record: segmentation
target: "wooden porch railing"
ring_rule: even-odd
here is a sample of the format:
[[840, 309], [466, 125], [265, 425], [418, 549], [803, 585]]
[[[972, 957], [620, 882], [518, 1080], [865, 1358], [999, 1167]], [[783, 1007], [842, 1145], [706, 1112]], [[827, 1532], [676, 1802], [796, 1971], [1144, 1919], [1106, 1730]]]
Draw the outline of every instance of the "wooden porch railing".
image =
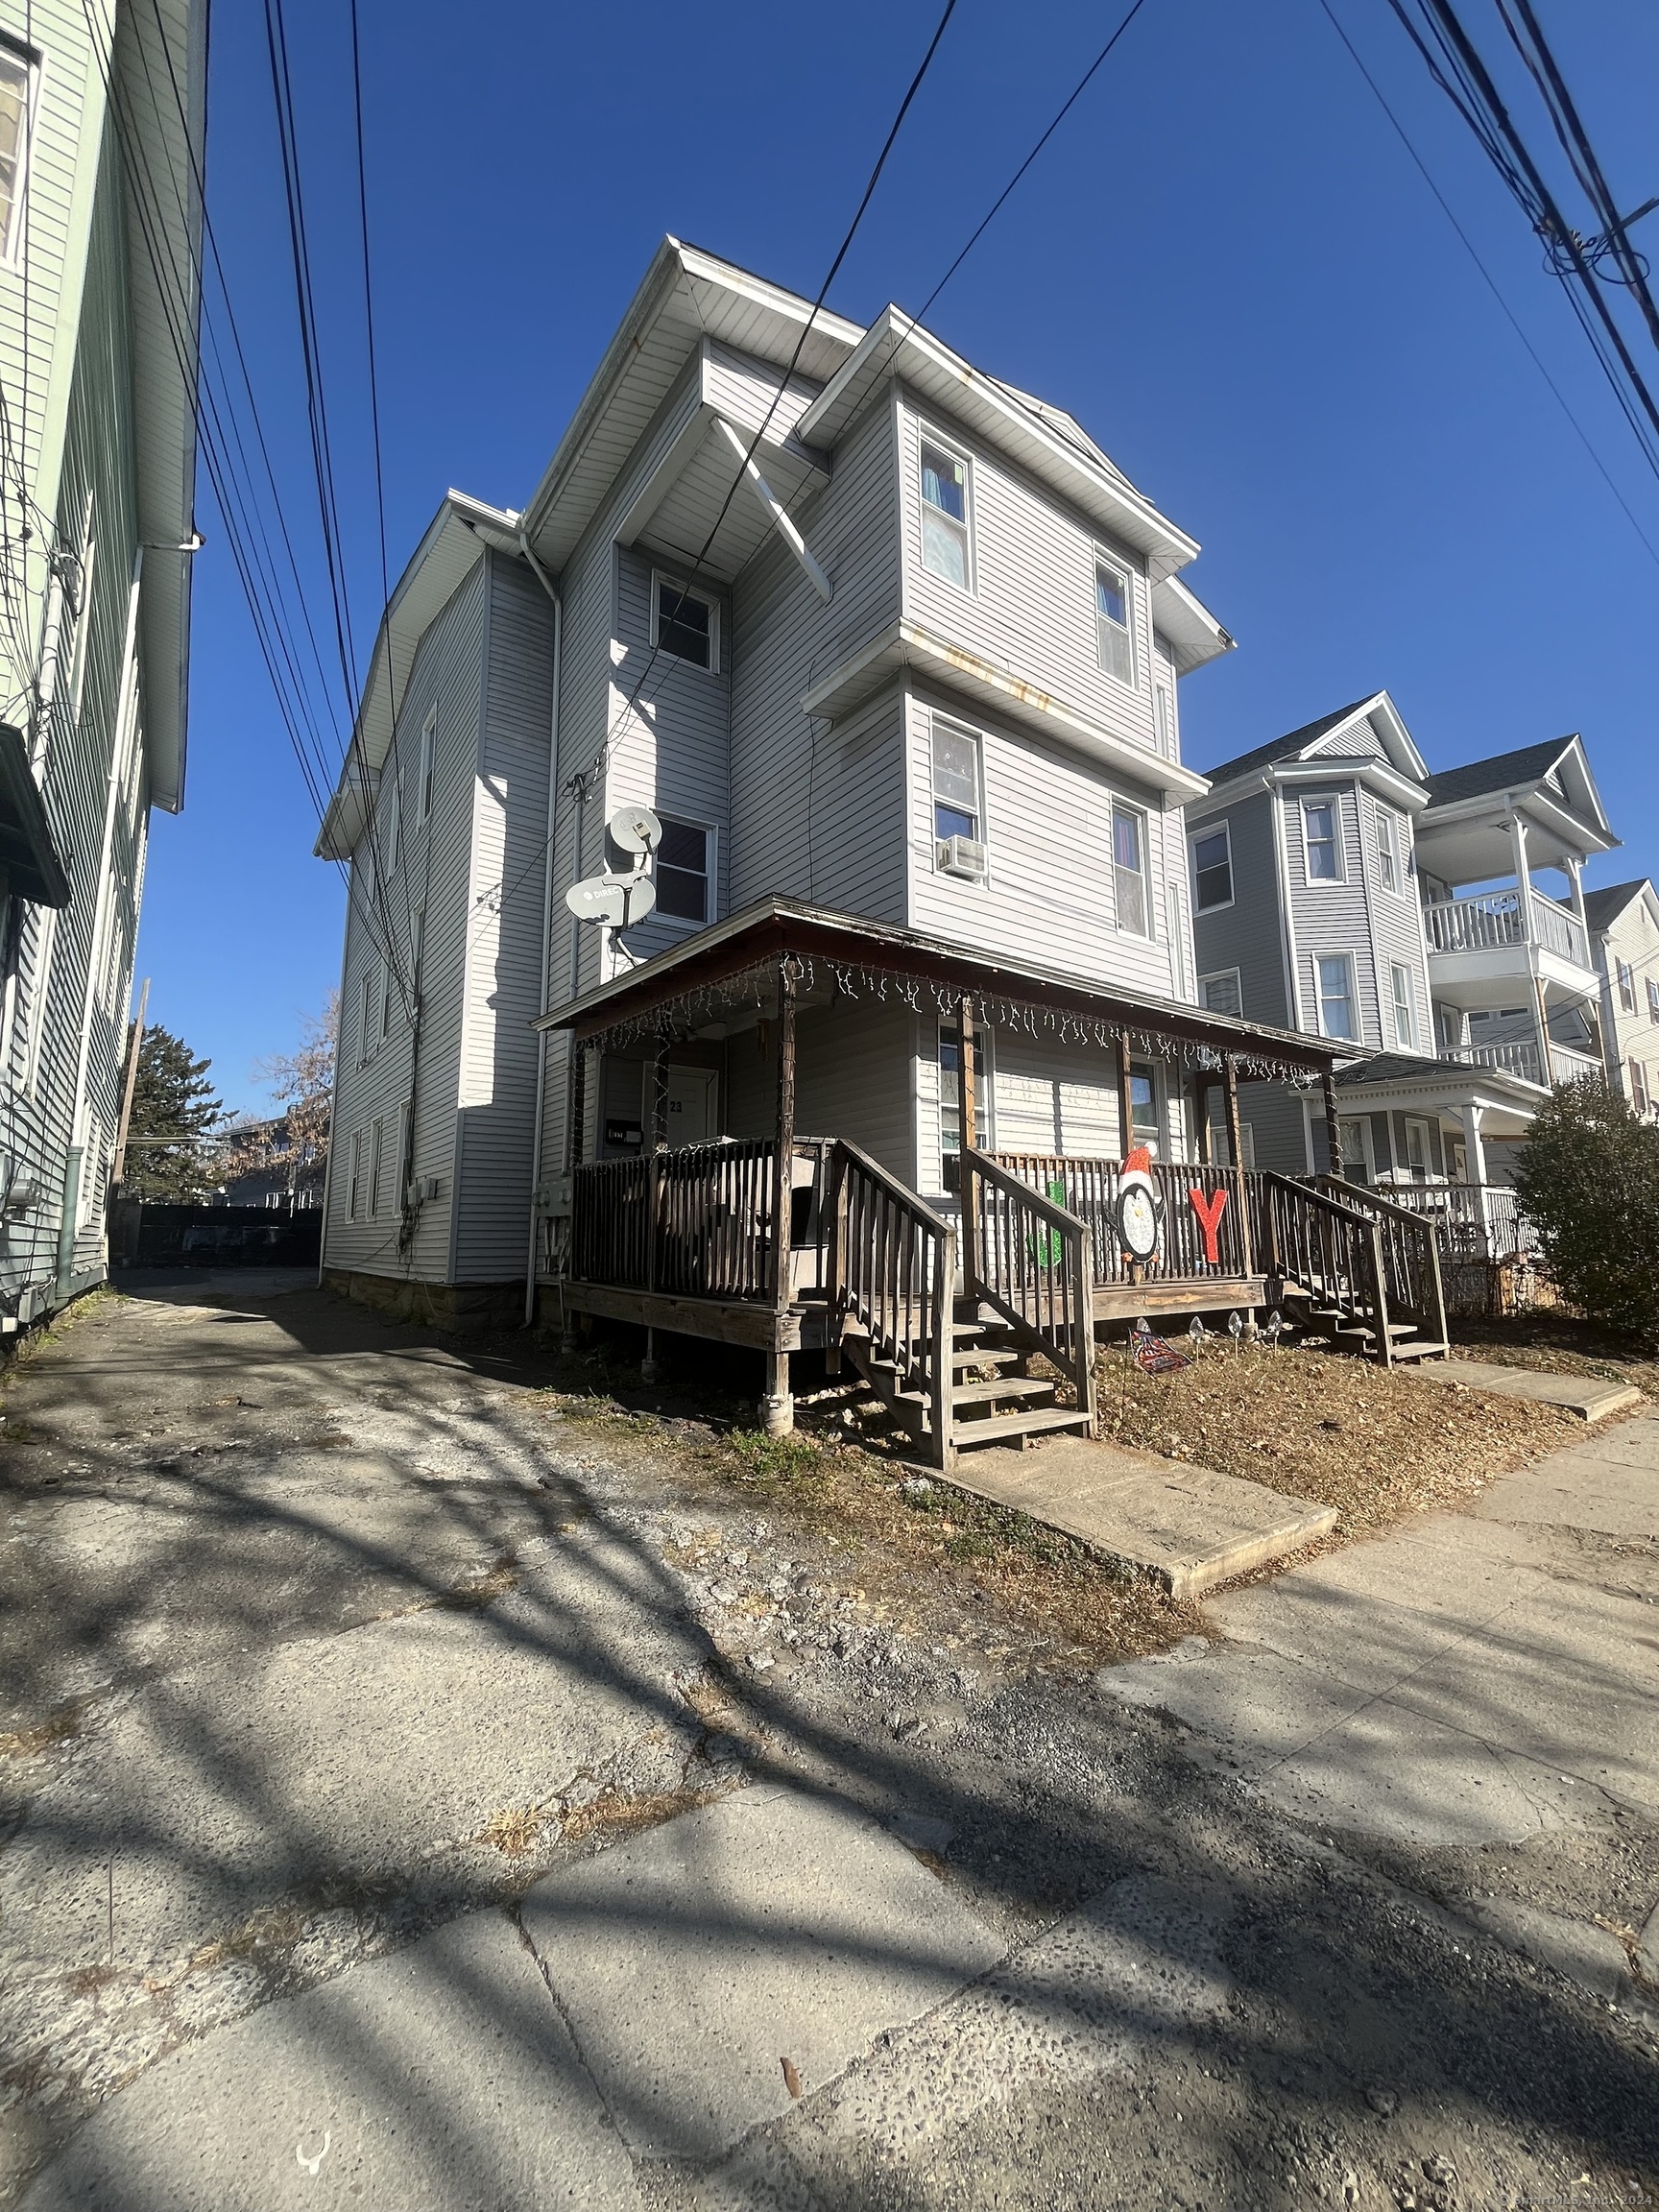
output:
[[[1224, 1166], [1154, 1162], [1151, 1174], [1164, 1203], [1164, 1224], [1158, 1258], [1146, 1268], [1145, 1280], [1239, 1278], [1260, 1270], [1260, 1199], [1253, 1174]], [[1089, 1240], [1089, 1267], [1092, 1283], [1098, 1286], [1126, 1286], [1133, 1282], [1117, 1229], [1116, 1208], [1122, 1173], [1121, 1163], [1108, 1158], [1001, 1152], [984, 1156], [1024, 1185], [1050, 1197], [1085, 1225]], [[1215, 1224], [1216, 1260], [1210, 1262], [1204, 1230], [1190, 1196], [1196, 1189]], [[1213, 1200], [1217, 1190], [1228, 1192], [1218, 1219], [1214, 1215]]]
[[1270, 1280], [1293, 1283], [1324, 1307], [1346, 1315], [1353, 1324], [1371, 1328], [1382, 1363], [1393, 1364], [1382, 1231], [1378, 1217], [1308, 1183], [1267, 1172], [1260, 1176], [1264, 1194], [1265, 1263]]
[[[573, 1171], [570, 1272], [576, 1280], [670, 1295], [765, 1303], [774, 1297], [773, 1255], [777, 1229], [777, 1143], [773, 1138], [721, 1142], [579, 1165]], [[812, 1164], [809, 1182], [792, 1168], [788, 1232], [792, 1268], [818, 1288], [823, 1285], [824, 1190], [830, 1141], [803, 1138], [793, 1142], [793, 1161]]]
[[1389, 1312], [1410, 1319], [1428, 1341], [1444, 1344], [1448, 1340], [1438, 1242], [1433, 1223], [1418, 1213], [1370, 1190], [1331, 1175], [1317, 1177], [1317, 1187], [1353, 1210], [1371, 1216], [1380, 1240], [1382, 1266]]
[[954, 1460], [951, 1398], [956, 1238], [953, 1227], [855, 1144], [838, 1139], [830, 1149], [824, 1271], [830, 1297], [830, 1343], [837, 1344], [849, 1326], [867, 1335], [871, 1359], [891, 1363], [900, 1387], [926, 1401], [932, 1460], [946, 1470]]
[[[1044, 1353], [1075, 1388], [1077, 1408], [1088, 1414], [1093, 1432], [1095, 1414], [1093, 1232], [1088, 1221], [998, 1159], [965, 1146], [960, 1156], [960, 1188], [964, 1217], [972, 1229], [966, 1293], [993, 1307], [1021, 1335]], [[1070, 1163], [1085, 1168], [1102, 1166], [1103, 1162]]]

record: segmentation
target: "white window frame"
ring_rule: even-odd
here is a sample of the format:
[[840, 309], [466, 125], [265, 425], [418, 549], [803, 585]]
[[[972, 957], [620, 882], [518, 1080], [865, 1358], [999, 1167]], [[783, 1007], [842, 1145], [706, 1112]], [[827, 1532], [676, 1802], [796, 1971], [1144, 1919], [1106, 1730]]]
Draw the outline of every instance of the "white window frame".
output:
[[1377, 1179], [1374, 1135], [1369, 1114], [1343, 1116], [1339, 1115], [1335, 1153], [1338, 1173], [1346, 1167], [1346, 1152], [1341, 1134], [1344, 1129], [1355, 1129], [1358, 1131], [1367, 1185], [1375, 1188]]
[[[917, 423], [917, 483], [918, 553], [922, 571], [947, 587], [974, 597], [977, 589], [975, 469], [974, 458], [955, 439], [940, 433], [919, 418]], [[964, 517], [961, 523], [935, 508], [946, 525], [963, 532], [966, 582], [961, 584], [927, 563], [925, 522], [926, 513], [933, 504], [924, 497], [922, 446], [929, 443], [964, 468]]]
[[1622, 959], [1616, 959], [1617, 984], [1622, 1009], [1634, 1015], [1639, 1011], [1633, 964]]
[[409, 918], [409, 931], [411, 959], [410, 977], [410, 1007], [411, 1024], [418, 1012], [421, 988], [421, 964], [424, 950], [425, 912], [424, 902], [411, 907]]
[[[1390, 975], [1392, 1018], [1396, 1043], [1400, 1049], [1414, 1051], [1419, 1049], [1417, 1031], [1419, 1024], [1414, 981], [1409, 964], [1402, 961], [1390, 961]], [[1404, 1010], [1407, 1034], [1402, 1034], [1401, 1016]], [[1404, 981], [1404, 998], [1400, 991]]]
[[1421, 1130], [1423, 1138], [1423, 1180], [1428, 1181], [1437, 1173], [1434, 1164], [1434, 1151], [1431, 1123], [1427, 1118], [1416, 1116], [1403, 1116], [1404, 1152], [1403, 1171], [1409, 1177], [1413, 1173], [1410, 1162], [1411, 1138], [1413, 1130]]
[[359, 1043], [357, 1066], [366, 1067], [373, 1056], [373, 1040], [374, 969], [371, 967], [365, 971], [361, 980]]
[[[939, 849], [944, 841], [938, 830], [937, 808], [941, 803], [936, 781], [935, 737], [940, 728], [971, 745], [974, 754], [976, 801], [974, 812], [976, 826], [973, 840], [985, 849], [989, 866], [989, 846], [985, 802], [984, 734], [956, 717], [929, 710], [927, 720], [928, 776], [927, 780], [929, 846], [934, 856], [934, 873], [940, 873]], [[953, 805], [948, 798], [943, 804]]]
[[[936, 1125], [940, 1191], [950, 1190], [945, 1164], [949, 1157], [959, 1157], [962, 1131], [960, 1075], [960, 1020], [942, 1013], [936, 1018], [934, 1053]], [[974, 1034], [975, 1065], [975, 1119], [980, 1150], [995, 1150], [994, 1101], [995, 1034], [989, 1022], [975, 1022]], [[957, 1153], [952, 1155], [945, 1144], [947, 1108], [942, 1052], [948, 1034], [955, 1038], [958, 1048], [958, 1094], [954, 1108], [958, 1139]]]
[[360, 1127], [352, 1132], [349, 1140], [347, 1200], [347, 1219], [354, 1223], [362, 1217], [364, 1130]]
[[389, 1036], [391, 1028], [393, 995], [393, 974], [391, 960], [383, 959], [380, 965], [381, 983], [380, 994], [379, 1042], [384, 1043]]
[[[1398, 811], [1379, 802], [1374, 807], [1378, 861], [1378, 879], [1381, 887], [1392, 895], [1403, 898], [1407, 894], [1407, 877], [1405, 819]], [[1387, 871], [1391, 866], [1395, 879], [1390, 883]]]
[[[1230, 834], [1230, 819], [1224, 818], [1216, 825], [1208, 825], [1189, 831], [1190, 872], [1194, 917], [1200, 917], [1231, 909], [1236, 902], [1236, 882]], [[1221, 834], [1226, 840], [1230, 891], [1227, 900], [1208, 904], [1202, 903], [1199, 897], [1198, 880], [1197, 845], [1216, 835]]]
[[[655, 916], [668, 926], [692, 931], [709, 926], [718, 918], [717, 872], [718, 866], [718, 832], [715, 825], [686, 813], [677, 811], [660, 816], [665, 828], [672, 825], [702, 832], [705, 838], [706, 880], [705, 912], [701, 922], [693, 922], [685, 917], [664, 913], [660, 903], [655, 910]], [[653, 862], [654, 873], [661, 860], [661, 853]]]
[[22, 134], [11, 208], [4, 235], [0, 235], [0, 267], [15, 269], [20, 265], [23, 242], [28, 230], [28, 207], [32, 180], [33, 157], [45, 59], [41, 50], [12, 34], [0, 32], [0, 43], [22, 66], [26, 79], [21, 126]]
[[[1347, 881], [1344, 828], [1340, 793], [1333, 791], [1306, 792], [1300, 795], [1298, 808], [1303, 849], [1304, 883], [1308, 888], [1317, 888], [1330, 884], [1341, 884]], [[1335, 876], [1315, 878], [1310, 873], [1310, 840], [1308, 830], [1308, 814], [1310, 807], [1327, 805], [1332, 808], [1334, 827], [1334, 852], [1336, 867]]]
[[1154, 685], [1155, 709], [1155, 728], [1158, 750], [1163, 757], [1174, 760], [1178, 757], [1175, 714], [1175, 695], [1170, 685], [1161, 682]]
[[59, 909], [41, 908], [30, 975], [30, 986], [22, 1000], [20, 1019], [22, 1022], [24, 1053], [23, 1091], [33, 1100], [38, 1090], [45, 1024], [45, 1010]]
[[[1091, 583], [1094, 587], [1094, 604], [1097, 666], [1111, 680], [1137, 693], [1141, 687], [1141, 663], [1137, 637], [1138, 607], [1135, 567], [1125, 558], [1097, 543], [1093, 548]], [[1113, 623], [1099, 611], [1097, 574], [1102, 567], [1114, 571], [1122, 581], [1127, 619], [1121, 626]], [[1114, 630], [1120, 628], [1127, 640], [1130, 668], [1129, 677], [1120, 676], [1107, 665], [1103, 647], [1102, 625], [1109, 623]]]
[[[1352, 950], [1342, 950], [1312, 953], [1312, 974], [1315, 1006], [1319, 1027], [1317, 1033], [1336, 1041], [1363, 1044], [1362, 1015], [1358, 989], [1357, 966]], [[1326, 1028], [1325, 998], [1321, 970], [1323, 962], [1337, 960], [1345, 964], [1348, 980], [1347, 999], [1351, 1012], [1354, 1028], [1352, 1036], [1343, 1037]]]
[[1659, 979], [1649, 975], [1647, 979], [1647, 993], [1648, 1004], [1648, 1019], [1650, 1022], [1659, 1023]]
[[[389, 790], [385, 794], [385, 822], [381, 840], [381, 873], [383, 881], [390, 881], [399, 863], [401, 844], [401, 819], [400, 785], [394, 772]], [[389, 765], [395, 766], [396, 755]]]
[[[1113, 796], [1110, 806], [1108, 854], [1113, 875], [1114, 924], [1118, 933], [1133, 936], [1142, 942], [1157, 942], [1153, 903], [1148, 815], [1146, 810], [1126, 800]], [[1141, 877], [1144, 909], [1144, 927], [1137, 929], [1123, 922], [1118, 881], [1119, 865], [1117, 859], [1116, 841], [1117, 818], [1120, 812], [1133, 816], [1140, 822]]]
[[[1243, 1019], [1240, 969], [1233, 968], [1210, 972], [1198, 978], [1198, 1002], [1204, 1011], [1221, 1014], [1223, 1019]], [[1238, 1003], [1237, 1011], [1229, 1016], [1223, 1010], [1211, 1005], [1208, 996], [1208, 985], [1232, 978]]]
[[385, 1157], [385, 1121], [383, 1116], [375, 1116], [370, 1123], [368, 1214], [371, 1219], [378, 1219], [380, 1213], [381, 1190]]
[[417, 826], [424, 826], [430, 818], [434, 795], [437, 707], [435, 702], [428, 709], [422, 722], [420, 739]]
[[[679, 666], [712, 677], [720, 676], [722, 665], [721, 607], [716, 595], [669, 571], [654, 569], [651, 576], [650, 635], [652, 650], [665, 652]], [[706, 670], [693, 661], [680, 656], [661, 643], [661, 596], [664, 588], [707, 608], [709, 617], [709, 660]]]

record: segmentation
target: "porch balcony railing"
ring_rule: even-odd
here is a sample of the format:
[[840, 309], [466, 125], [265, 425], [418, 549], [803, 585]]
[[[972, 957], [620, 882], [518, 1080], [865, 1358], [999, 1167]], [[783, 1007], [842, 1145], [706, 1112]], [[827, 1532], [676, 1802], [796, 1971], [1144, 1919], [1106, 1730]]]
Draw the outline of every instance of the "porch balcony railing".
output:
[[1591, 1077], [1601, 1080], [1605, 1071], [1600, 1058], [1551, 1041], [1550, 1049], [1553, 1083], [1560, 1083]]
[[1436, 1184], [1392, 1186], [1387, 1193], [1390, 1203], [1433, 1224], [1445, 1256], [1457, 1260], [1497, 1260], [1532, 1257], [1540, 1250], [1536, 1229], [1521, 1208], [1513, 1188], [1453, 1182]]
[[1462, 1065], [1491, 1068], [1542, 1087], [1546, 1082], [1540, 1048], [1536, 1039], [1527, 1038], [1486, 1044], [1448, 1047], [1448, 1057]]
[[1497, 950], [1532, 943], [1579, 967], [1591, 967], [1587, 936], [1575, 914], [1533, 887], [1524, 907], [1519, 886], [1425, 905], [1425, 922], [1431, 952], [1453, 953]]
[[[669, 1296], [768, 1303], [776, 1299], [777, 1143], [774, 1139], [722, 1141], [636, 1156], [583, 1163], [574, 1169], [569, 1270], [576, 1280]], [[829, 1140], [798, 1139], [794, 1142], [789, 1218], [791, 1286], [815, 1287], [822, 1282], [823, 1203]]]
[[[1249, 1255], [1261, 1252], [1260, 1191], [1254, 1176], [1228, 1167], [1159, 1162], [1150, 1170], [1163, 1207], [1159, 1257], [1152, 1271], [1161, 1280], [1240, 1279], [1261, 1269]], [[1000, 1151], [989, 1156], [1009, 1174], [1062, 1206], [1088, 1229], [1090, 1274], [1094, 1287], [1128, 1286], [1133, 1281], [1117, 1224], [1117, 1207], [1122, 1166], [1112, 1159]], [[1190, 1197], [1196, 1189], [1214, 1226], [1214, 1260], [1208, 1258], [1209, 1242]], [[1214, 1193], [1227, 1193], [1216, 1217]], [[1252, 1220], [1247, 1225], [1240, 1209], [1250, 1210]]]

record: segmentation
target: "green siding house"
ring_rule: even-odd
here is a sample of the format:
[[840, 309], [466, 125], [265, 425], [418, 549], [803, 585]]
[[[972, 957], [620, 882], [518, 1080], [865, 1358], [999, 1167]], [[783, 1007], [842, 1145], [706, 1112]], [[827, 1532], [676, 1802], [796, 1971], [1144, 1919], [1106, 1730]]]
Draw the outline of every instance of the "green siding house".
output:
[[120, 0], [93, 10], [79, 0], [0, 0], [0, 1332], [15, 1333], [105, 1275], [106, 1219], [151, 807], [177, 811], [183, 801], [205, 76], [204, 0]]

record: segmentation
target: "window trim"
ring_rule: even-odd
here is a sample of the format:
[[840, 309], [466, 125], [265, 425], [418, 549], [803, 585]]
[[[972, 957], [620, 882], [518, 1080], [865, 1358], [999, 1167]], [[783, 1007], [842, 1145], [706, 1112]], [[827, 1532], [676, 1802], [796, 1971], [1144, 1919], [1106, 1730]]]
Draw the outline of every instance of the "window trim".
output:
[[368, 1066], [373, 1055], [373, 1036], [374, 970], [372, 965], [363, 973], [360, 989], [361, 1014], [357, 1066], [361, 1068]]
[[[922, 571], [936, 581], [972, 598], [977, 595], [975, 461], [974, 455], [955, 439], [931, 427], [920, 415], [916, 419], [917, 516], [918, 525], [917, 551]], [[922, 452], [923, 444], [931, 444], [964, 467], [965, 517], [959, 525], [941, 510], [935, 509], [949, 525], [960, 528], [964, 534], [966, 581], [963, 585], [928, 565], [926, 556], [925, 511], [933, 505], [924, 496]]]
[[[1378, 859], [1378, 881], [1381, 888], [1392, 895], [1403, 899], [1407, 896], [1408, 876], [1407, 847], [1405, 833], [1406, 818], [1397, 810], [1380, 802], [1374, 802], [1374, 822]], [[1387, 879], [1382, 863], [1391, 844], [1392, 860], [1396, 880], [1391, 884]]]
[[1648, 1003], [1648, 1018], [1650, 1022], [1659, 1023], [1659, 979], [1649, 975], [1647, 979], [1647, 992]]
[[[981, 879], [981, 887], [989, 881], [990, 853], [986, 808], [985, 733], [953, 715], [929, 708], [927, 713], [928, 776], [926, 788], [928, 804], [928, 840], [934, 875], [942, 875], [938, 850], [945, 841], [938, 830], [937, 810], [940, 803], [936, 784], [935, 737], [940, 727], [970, 743], [974, 750], [977, 797], [974, 812], [976, 828], [974, 839], [986, 853], [986, 874]], [[950, 877], [952, 882], [968, 883], [967, 878]]]
[[[649, 631], [652, 652], [664, 652], [679, 665], [701, 675], [719, 677], [722, 673], [722, 639], [721, 604], [717, 595], [670, 570], [654, 567], [651, 572], [650, 618]], [[663, 645], [661, 637], [661, 593], [665, 585], [678, 593], [706, 607], [709, 616], [709, 660], [706, 667]]]
[[1616, 959], [1616, 980], [1622, 1010], [1635, 1015], [1639, 1010], [1635, 985], [1635, 973], [1633, 964], [1622, 959]]
[[347, 1218], [349, 1222], [357, 1222], [361, 1217], [363, 1150], [364, 1129], [360, 1126], [351, 1132], [349, 1147], [349, 1168], [347, 1197]]
[[1156, 744], [1160, 757], [1172, 760], [1178, 760], [1174, 689], [1170, 684], [1154, 681], [1154, 724]]
[[437, 706], [435, 701], [428, 709], [421, 725], [420, 747], [416, 828], [424, 827], [430, 818], [433, 805], [435, 779]]
[[[1138, 644], [1138, 622], [1139, 605], [1135, 587], [1137, 571], [1129, 561], [1096, 541], [1092, 548], [1093, 553], [1091, 581], [1095, 585], [1094, 611], [1097, 668], [1112, 681], [1137, 695], [1142, 691], [1142, 659]], [[1100, 613], [1098, 602], [1098, 572], [1104, 566], [1121, 576], [1128, 619], [1122, 628], [1128, 639], [1132, 674], [1125, 680], [1106, 666], [1101, 647], [1101, 623], [1111, 619]]]
[[[1331, 884], [1347, 883], [1345, 838], [1340, 791], [1306, 791], [1299, 795], [1298, 812], [1302, 840], [1304, 887], [1311, 889]], [[1310, 861], [1311, 841], [1309, 836], [1307, 817], [1310, 806], [1328, 805], [1332, 807], [1334, 832], [1334, 845], [1336, 872], [1335, 876], [1315, 878], [1311, 875]]]
[[0, 43], [22, 64], [27, 79], [22, 116], [22, 136], [10, 217], [5, 234], [0, 236], [0, 268], [15, 270], [21, 266], [23, 244], [27, 231], [37, 121], [46, 64], [44, 51], [12, 33], [0, 31]]
[[[709, 926], [718, 919], [718, 828], [715, 824], [683, 812], [659, 815], [665, 830], [669, 825], [701, 831], [705, 837], [705, 878], [706, 891], [704, 919], [693, 923], [689, 918], [664, 913], [660, 902], [653, 912], [653, 919], [660, 919], [668, 926], [691, 931]], [[661, 862], [661, 850], [652, 860], [653, 882]]]
[[[1221, 1014], [1223, 1019], [1243, 1019], [1242, 1008], [1241, 972], [1236, 967], [1207, 973], [1198, 978], [1198, 1003], [1203, 1011]], [[1212, 982], [1223, 980], [1228, 977], [1233, 979], [1239, 1009], [1235, 1015], [1227, 1015], [1220, 1009], [1210, 1006], [1206, 989]]]
[[[1108, 852], [1113, 874], [1114, 926], [1118, 933], [1131, 936], [1143, 943], [1156, 943], [1156, 920], [1153, 903], [1148, 813], [1146, 809], [1114, 794], [1110, 802]], [[1117, 858], [1116, 825], [1119, 811], [1139, 820], [1141, 830], [1140, 844], [1142, 865], [1139, 873], [1142, 886], [1145, 916], [1145, 926], [1139, 930], [1129, 926], [1122, 920], [1118, 879], [1119, 865]]]
[[1424, 1159], [1423, 1183], [1431, 1181], [1438, 1171], [1434, 1166], [1434, 1147], [1432, 1138], [1432, 1123], [1429, 1117], [1402, 1114], [1403, 1146], [1402, 1170], [1408, 1176], [1415, 1176], [1410, 1162], [1411, 1132], [1415, 1129], [1422, 1130]]
[[[1224, 816], [1218, 825], [1208, 825], [1188, 831], [1191, 891], [1194, 919], [1231, 909], [1236, 904], [1236, 887], [1231, 848], [1230, 818]], [[1200, 903], [1198, 888], [1197, 844], [1202, 841], [1218, 834], [1226, 839], [1230, 893], [1226, 900], [1208, 904]]]
[[372, 1220], [379, 1219], [381, 1191], [385, 1156], [385, 1117], [381, 1115], [373, 1117], [370, 1124], [369, 1158], [369, 1193], [368, 1217]]
[[[959, 1188], [950, 1179], [945, 1163], [953, 1157], [959, 1160], [962, 1129], [960, 1077], [960, 1026], [958, 1018], [942, 1012], [936, 1016], [933, 1061], [935, 1075], [935, 1128], [939, 1165], [939, 1190], [949, 1195]], [[994, 1083], [995, 1054], [994, 1024], [976, 1021], [974, 1028], [976, 1134], [982, 1150], [996, 1149]], [[945, 1146], [947, 1106], [944, 1090], [943, 1049], [948, 1037], [954, 1039], [958, 1051], [958, 1096], [954, 1107], [958, 1143], [954, 1155]]]
[[[1420, 1049], [1417, 1041], [1417, 1005], [1414, 982], [1409, 962], [1391, 960], [1389, 964], [1393, 1022], [1397, 1048], [1414, 1052]], [[1405, 985], [1404, 1010], [1407, 1015], [1410, 1035], [1401, 1035], [1400, 1016], [1402, 1009], [1400, 984], [1403, 978]]]
[[[1319, 1025], [1317, 1033], [1334, 1041], [1363, 1045], [1362, 1014], [1358, 988], [1357, 963], [1352, 950], [1312, 953], [1315, 1010]], [[1345, 1037], [1326, 1028], [1325, 996], [1321, 974], [1321, 963], [1340, 959], [1345, 965], [1348, 976], [1347, 1001], [1350, 1007], [1354, 1025], [1354, 1035]]]

